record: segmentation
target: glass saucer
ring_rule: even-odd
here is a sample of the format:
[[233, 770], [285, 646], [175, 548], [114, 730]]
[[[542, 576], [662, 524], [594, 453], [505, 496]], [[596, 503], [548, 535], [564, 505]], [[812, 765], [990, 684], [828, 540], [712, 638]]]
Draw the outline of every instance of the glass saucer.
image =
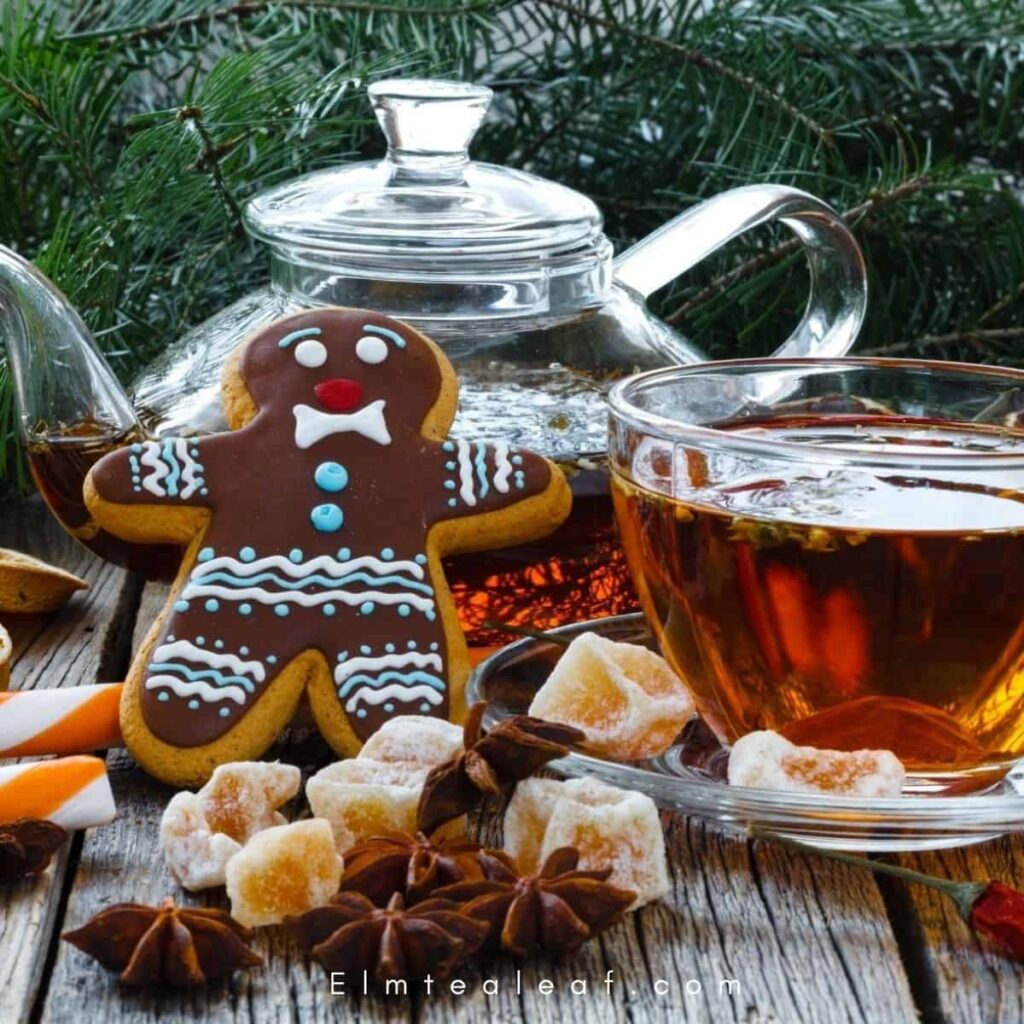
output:
[[[648, 793], [659, 807], [705, 818], [739, 833], [751, 825], [820, 846], [860, 851], [891, 852], [949, 848], [982, 842], [1009, 832], [1024, 830], [1024, 765], [1020, 765], [993, 788], [966, 796], [911, 796], [881, 799], [833, 797], [728, 786], [726, 778], [727, 751], [701, 721], [696, 719], [685, 728], [675, 745], [659, 758], [623, 764], [576, 752], [549, 765], [554, 771], [567, 776], [595, 776], [611, 784]], [[526, 638], [506, 646], [479, 664], [467, 684], [467, 702], [489, 701], [485, 728], [513, 715], [525, 713], [536, 690], [543, 684], [564, 648], [557, 643]], [[569, 639], [591, 629], [610, 639], [656, 647], [641, 614], [634, 614], [589, 621], [555, 629], [549, 634]]]

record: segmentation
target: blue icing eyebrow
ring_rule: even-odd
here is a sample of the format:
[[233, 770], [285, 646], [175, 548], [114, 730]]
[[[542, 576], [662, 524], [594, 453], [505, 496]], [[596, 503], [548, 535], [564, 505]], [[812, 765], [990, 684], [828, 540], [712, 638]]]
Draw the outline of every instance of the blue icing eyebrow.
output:
[[370, 324], [363, 325], [363, 330], [370, 333], [380, 335], [389, 339], [400, 349], [406, 348], [406, 342], [402, 337], [392, 330], [382, 327]]
[[322, 333], [320, 327], [311, 327], [294, 331], [281, 338], [278, 343], [279, 348], [287, 348], [298, 339], [311, 336], [318, 336]]

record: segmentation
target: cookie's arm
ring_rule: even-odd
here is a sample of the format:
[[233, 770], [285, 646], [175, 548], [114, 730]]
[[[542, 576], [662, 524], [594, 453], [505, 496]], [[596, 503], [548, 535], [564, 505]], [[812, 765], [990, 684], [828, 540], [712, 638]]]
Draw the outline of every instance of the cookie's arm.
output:
[[[571, 506], [571, 496], [563, 474], [548, 460], [529, 452], [517, 450], [502, 442], [447, 441], [437, 446], [438, 490], [428, 498], [428, 516], [431, 523], [455, 523], [473, 517], [479, 517], [475, 529], [463, 528], [453, 531], [463, 540], [455, 547], [467, 550], [491, 545], [495, 539], [512, 544], [550, 532], [566, 518]], [[484, 525], [492, 523], [494, 530]]]
[[[119, 536], [132, 541], [165, 540], [186, 540], [195, 534], [197, 513], [205, 515], [212, 502], [217, 476], [216, 463], [221, 462], [222, 436], [201, 439], [167, 438], [133, 443], [106, 456], [93, 467], [86, 479], [84, 493], [86, 504], [99, 524]], [[153, 516], [143, 515], [143, 509], [127, 506], [163, 506]]]

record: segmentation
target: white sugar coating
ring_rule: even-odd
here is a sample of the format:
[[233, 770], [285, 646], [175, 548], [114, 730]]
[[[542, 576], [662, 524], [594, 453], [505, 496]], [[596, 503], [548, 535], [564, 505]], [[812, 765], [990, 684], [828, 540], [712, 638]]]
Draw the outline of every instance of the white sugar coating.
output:
[[636, 892], [632, 910], [664, 896], [670, 890], [664, 837], [656, 806], [648, 796], [634, 791], [622, 790], [591, 778], [580, 778], [563, 782], [533, 778], [519, 784], [505, 814], [505, 849], [516, 861], [522, 871], [535, 871], [553, 851], [564, 846], [575, 846], [580, 852], [579, 869], [584, 870], [611, 868], [609, 883]]
[[848, 752], [797, 746], [773, 731], [757, 731], [745, 735], [735, 742], [730, 753], [728, 768], [729, 785], [784, 791], [868, 797], [897, 797], [901, 795], [906, 777], [904, 766], [894, 754], [887, 750], [863, 750]]
[[357, 758], [375, 760], [381, 762], [403, 762], [431, 768], [450, 760], [463, 751], [463, 732], [462, 727], [442, 719], [427, 716], [401, 715], [385, 722], [365, 743]]
[[301, 784], [301, 772], [297, 767], [273, 762], [233, 762], [216, 767], [209, 781], [198, 792], [205, 818], [212, 831], [225, 833], [243, 844], [254, 834], [271, 826], [283, 824], [287, 819], [276, 810], [297, 794]]
[[225, 834], [211, 831], [207, 824], [200, 799], [196, 794], [187, 791], [177, 793], [168, 804], [161, 819], [159, 836], [161, 848], [167, 865], [173, 877], [188, 891], [197, 891], [223, 885], [225, 881], [225, 868], [229, 859], [241, 850], [240, 844]]
[[325, 904], [338, 888], [343, 866], [342, 858], [337, 854], [330, 825], [326, 820], [314, 818], [268, 828], [252, 837], [242, 850], [229, 860], [226, 869], [226, 886], [231, 905], [231, 916], [247, 928], [280, 923], [285, 918]]
[[545, 683], [538, 690], [529, 709], [530, 715], [580, 728], [588, 737], [584, 747], [595, 754], [619, 760], [635, 760], [659, 755], [669, 747], [696, 711], [690, 690], [659, 655], [639, 645], [615, 642], [590, 631], [579, 635], [564, 652]]
[[334, 763], [321, 770], [306, 783], [306, 794], [313, 814], [330, 822], [338, 852], [343, 853], [360, 840], [389, 829], [416, 832], [416, 813], [421, 791], [428, 769], [406, 763], [389, 763], [357, 758]]

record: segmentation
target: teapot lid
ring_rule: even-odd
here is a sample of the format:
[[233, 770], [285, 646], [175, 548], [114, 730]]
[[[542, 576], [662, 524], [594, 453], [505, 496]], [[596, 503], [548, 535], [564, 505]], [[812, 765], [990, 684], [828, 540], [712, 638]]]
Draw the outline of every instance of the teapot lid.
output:
[[[579, 192], [526, 172], [469, 160], [468, 149], [493, 97], [489, 87], [449, 81], [393, 79], [371, 84], [368, 94], [389, 146], [385, 158], [311, 173], [262, 193], [248, 203], [244, 215], [248, 232], [269, 244], [288, 272], [275, 263], [275, 281], [285, 277], [288, 287], [310, 293], [315, 300], [358, 304], [351, 288], [355, 280], [437, 284], [444, 281], [443, 293], [408, 295], [412, 311], [421, 316], [504, 315], [578, 308], [599, 301], [610, 280], [611, 247], [602, 230], [602, 216], [593, 202]], [[409, 312], [389, 302], [388, 312]], [[459, 284], [474, 285], [470, 291], [460, 290]], [[339, 295], [340, 282], [350, 286]]]

